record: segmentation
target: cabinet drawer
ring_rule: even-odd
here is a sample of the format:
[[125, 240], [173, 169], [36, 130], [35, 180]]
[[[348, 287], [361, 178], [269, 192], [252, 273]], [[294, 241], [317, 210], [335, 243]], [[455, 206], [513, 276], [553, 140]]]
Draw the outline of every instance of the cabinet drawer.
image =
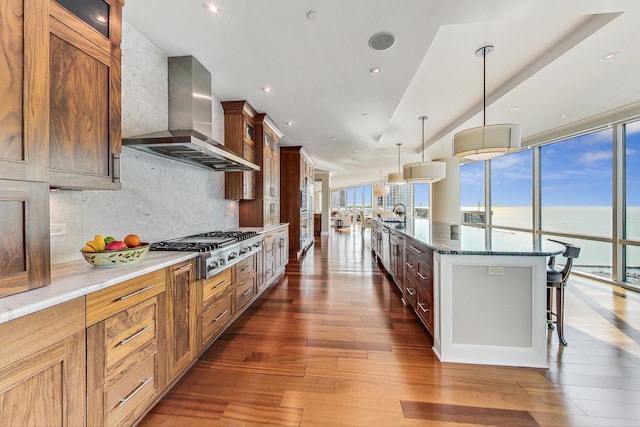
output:
[[275, 263], [273, 258], [270, 259], [266, 260], [265, 259], [264, 272], [265, 282], [267, 282], [274, 276], [275, 272]]
[[244, 280], [236, 284], [235, 295], [235, 311], [238, 312], [248, 304], [252, 299], [255, 292], [255, 275], [251, 276], [244, 279]]
[[428, 330], [429, 332], [433, 334], [432, 323], [433, 315], [432, 298], [420, 290], [417, 296], [417, 303], [415, 307], [415, 310], [418, 316], [422, 321]]
[[130, 425], [145, 411], [148, 406], [155, 398], [157, 390], [155, 377], [156, 375], [156, 355], [140, 363], [137, 368], [124, 377], [105, 392], [106, 411], [105, 424], [109, 426], [124, 425]]
[[417, 298], [417, 286], [410, 281], [407, 281], [405, 286], [404, 289], [404, 294], [403, 296], [406, 304], [414, 308], [415, 310]]
[[127, 365], [123, 359], [128, 359], [134, 362], [139, 362], [139, 358], [135, 356], [145, 346], [156, 341], [157, 298], [153, 298], [111, 317], [104, 322], [106, 345], [105, 372], [107, 377], [113, 372], [122, 371], [123, 365]]
[[417, 280], [417, 274], [418, 262], [416, 256], [407, 251], [405, 258], [405, 277], [410, 280], [411, 280], [415, 283]]
[[432, 268], [428, 265], [422, 261], [418, 261], [417, 272], [416, 271], [417, 279], [417, 285], [419, 290], [425, 289], [424, 290], [429, 293], [431, 292], [431, 285], [433, 280], [432, 277]]
[[202, 342], [205, 346], [214, 336], [215, 337], [231, 318], [232, 314], [232, 292], [228, 292], [211, 303], [204, 311], [202, 315]]
[[202, 282], [203, 302], [203, 307], [207, 306], [209, 302], [216, 298], [231, 287], [232, 279], [231, 268], [228, 268], [223, 271], [208, 279]]
[[250, 256], [241, 261], [235, 265], [236, 284], [241, 281], [255, 272], [255, 256]]
[[86, 296], [86, 326], [90, 326], [128, 308], [165, 291], [165, 275], [164, 270], [159, 270], [127, 281], [122, 283], [90, 294]]

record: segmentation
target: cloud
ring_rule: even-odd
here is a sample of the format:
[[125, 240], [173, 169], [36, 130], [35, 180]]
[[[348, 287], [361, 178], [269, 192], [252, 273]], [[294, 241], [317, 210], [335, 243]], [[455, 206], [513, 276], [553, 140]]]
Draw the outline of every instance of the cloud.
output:
[[599, 150], [597, 151], [590, 151], [583, 153], [579, 155], [577, 161], [581, 163], [591, 163], [596, 162], [602, 160], [612, 160], [612, 150]]
[[637, 154], [638, 152], [638, 150], [630, 148], [627, 148], [626, 150], [626, 154], [627, 156], [631, 156]]

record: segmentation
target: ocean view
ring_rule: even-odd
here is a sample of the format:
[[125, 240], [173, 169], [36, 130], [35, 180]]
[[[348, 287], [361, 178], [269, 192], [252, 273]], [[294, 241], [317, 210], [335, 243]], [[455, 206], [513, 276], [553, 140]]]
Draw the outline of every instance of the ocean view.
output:
[[[612, 216], [610, 207], [602, 207], [552, 206], [542, 208], [542, 229], [546, 231], [588, 235], [609, 238], [612, 234]], [[549, 236], [545, 237], [559, 240], [574, 244], [582, 249], [580, 255], [574, 263], [575, 269], [594, 274], [610, 277], [612, 269], [612, 243], [604, 242]], [[504, 226], [528, 229], [532, 228], [532, 212], [531, 207], [499, 207], [495, 206], [491, 209], [493, 214], [492, 223], [496, 226]], [[627, 251], [627, 281], [634, 283], [640, 283], [640, 247], [629, 247]], [[627, 235], [629, 239], [640, 240], [640, 207], [635, 206], [627, 209]], [[477, 210], [477, 208], [463, 208], [461, 210]]]

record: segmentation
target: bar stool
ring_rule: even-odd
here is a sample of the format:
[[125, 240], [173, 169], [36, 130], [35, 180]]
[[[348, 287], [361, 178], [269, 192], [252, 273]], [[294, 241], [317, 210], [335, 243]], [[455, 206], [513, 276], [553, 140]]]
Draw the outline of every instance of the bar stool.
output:
[[[564, 313], [564, 291], [572, 268], [573, 260], [579, 257], [580, 248], [567, 243], [555, 241], [565, 245], [565, 252], [561, 255], [567, 259], [562, 269], [558, 269], [555, 265], [555, 256], [551, 256], [547, 265], [547, 323], [549, 329], [553, 329], [555, 322], [557, 326], [557, 332], [560, 344], [566, 347], [567, 343], [564, 337], [563, 331]], [[554, 288], [555, 290], [555, 312], [552, 311], [552, 300], [554, 296]]]

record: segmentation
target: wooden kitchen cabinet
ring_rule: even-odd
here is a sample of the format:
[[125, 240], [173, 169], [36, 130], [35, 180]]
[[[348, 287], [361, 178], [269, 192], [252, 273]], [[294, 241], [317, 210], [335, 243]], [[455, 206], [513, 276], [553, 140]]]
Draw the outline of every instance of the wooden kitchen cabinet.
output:
[[0, 336], [4, 339], [0, 351], [0, 426], [85, 426], [86, 392], [86, 350], [84, 313], [85, 311], [84, 296], [2, 324], [0, 324]]
[[86, 313], [87, 333], [87, 350], [89, 357], [87, 361], [87, 426], [111, 426], [130, 425], [144, 413], [147, 407], [155, 401], [159, 392], [158, 382], [159, 372], [158, 337], [159, 295], [164, 295], [166, 287], [164, 270], [159, 270], [87, 295]]
[[46, 183], [22, 181], [0, 180], [0, 237], [0, 284], [0, 298], [6, 296], [44, 286], [49, 284], [51, 278], [49, 240], [49, 188]]
[[403, 289], [405, 265], [405, 238], [403, 234], [390, 229], [390, 257], [391, 255], [390, 265], [391, 269], [390, 273], [394, 282], [401, 292], [405, 291]]
[[212, 341], [220, 334], [229, 323], [233, 316], [233, 299], [232, 276], [231, 268], [227, 268], [221, 272], [207, 279], [199, 281], [198, 286], [198, 290], [200, 294], [199, 299], [201, 302], [201, 314], [199, 318], [201, 335], [199, 347], [201, 352], [207, 348]]
[[302, 146], [294, 147], [281, 147], [280, 153], [281, 169], [281, 186], [280, 209], [281, 221], [290, 224], [288, 247], [290, 258], [297, 260], [303, 255], [314, 240], [313, 233], [313, 207], [312, 203], [313, 181], [313, 168], [310, 158]]
[[[49, 182], [52, 187], [79, 189], [119, 189], [119, 159], [121, 148], [121, 18], [122, 0], [90, 0], [80, 3], [69, 0], [50, 0], [49, 5], [49, 23], [48, 58], [50, 83], [48, 112], [49, 128]], [[93, 13], [86, 12], [84, 5], [90, 10], [98, 10], [105, 22], [99, 22]]]
[[268, 231], [265, 235], [262, 254], [263, 258], [263, 285], [259, 288], [258, 293], [262, 293], [267, 288], [281, 275], [284, 274], [285, 269], [288, 262], [288, 226], [287, 225]]
[[256, 154], [256, 164], [261, 168], [260, 172], [255, 172], [255, 198], [251, 200], [241, 200], [239, 204], [239, 226], [264, 226], [280, 224], [280, 161], [279, 146], [282, 133], [267, 114], [262, 113], [255, 116]]
[[48, 177], [48, 113], [49, 95], [47, 80], [49, 56], [48, 47], [48, 12], [47, 1], [3, 0], [0, 5], [0, 65], [0, 143], [0, 179], [6, 179], [47, 182]]
[[[255, 119], [257, 113], [249, 103], [245, 101], [225, 101], [221, 102], [224, 111], [225, 141], [225, 147], [233, 151], [238, 155], [251, 162], [256, 164], [257, 159]], [[260, 172], [249, 171], [225, 172], [225, 199], [250, 200], [256, 199], [256, 175]]]
[[406, 238], [406, 255], [405, 296], [408, 305], [412, 307], [420, 320], [433, 336], [433, 250], [425, 246], [410, 238]]
[[234, 294], [234, 315], [239, 314], [246, 309], [249, 304], [254, 298], [257, 293], [256, 282], [256, 255], [252, 255], [239, 262], [232, 267]]
[[173, 382], [191, 363], [197, 357], [200, 336], [198, 316], [200, 315], [200, 307], [198, 307], [198, 291], [195, 279], [195, 258], [166, 268], [166, 292], [159, 296], [159, 305], [162, 314], [159, 318], [159, 352], [161, 359], [159, 377], [159, 389], [163, 390]]

